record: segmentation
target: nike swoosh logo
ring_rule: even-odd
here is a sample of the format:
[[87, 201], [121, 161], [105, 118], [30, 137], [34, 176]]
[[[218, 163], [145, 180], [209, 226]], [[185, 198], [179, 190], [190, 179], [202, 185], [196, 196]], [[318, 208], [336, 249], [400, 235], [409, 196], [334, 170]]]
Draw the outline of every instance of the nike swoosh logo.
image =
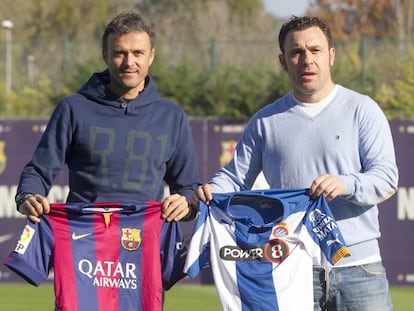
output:
[[6, 235], [1, 235], [0, 238], [0, 243], [3, 243], [13, 238], [13, 234], [4, 234]]
[[72, 238], [73, 240], [77, 240], [85, 238], [91, 235], [92, 235], [92, 233], [88, 233], [82, 234], [77, 235], [74, 231], [72, 234]]

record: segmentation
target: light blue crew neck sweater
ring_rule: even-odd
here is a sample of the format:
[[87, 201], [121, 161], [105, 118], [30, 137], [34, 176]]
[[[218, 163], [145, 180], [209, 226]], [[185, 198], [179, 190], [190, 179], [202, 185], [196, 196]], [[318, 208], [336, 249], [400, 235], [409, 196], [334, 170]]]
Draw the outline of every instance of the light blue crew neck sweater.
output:
[[340, 265], [350, 265], [381, 260], [378, 242], [380, 235], [377, 204], [386, 199], [397, 191], [398, 171], [396, 164], [392, 135], [388, 121], [377, 103], [369, 97], [336, 84], [335, 94], [330, 102], [320, 113], [313, 117], [306, 114], [293, 99], [291, 92], [255, 113], [248, 123], [236, 148], [233, 159], [210, 179], [214, 192], [230, 192], [250, 189], [262, 169], [270, 188], [281, 189], [309, 188], [314, 179], [324, 173], [338, 175], [345, 184], [346, 194], [330, 202], [330, 206], [345, 240], [351, 251], [351, 256], [340, 261]]

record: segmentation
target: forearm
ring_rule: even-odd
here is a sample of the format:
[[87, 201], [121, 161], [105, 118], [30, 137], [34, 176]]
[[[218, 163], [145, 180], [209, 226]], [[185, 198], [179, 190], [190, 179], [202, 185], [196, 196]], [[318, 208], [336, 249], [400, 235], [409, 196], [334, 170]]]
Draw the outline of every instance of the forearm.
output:
[[396, 168], [389, 167], [385, 172], [384, 169], [371, 171], [367, 173], [360, 173], [344, 175], [340, 176], [345, 185], [346, 190], [344, 197], [356, 204], [361, 205], [374, 205], [384, 201], [392, 196], [398, 190], [398, 172]]

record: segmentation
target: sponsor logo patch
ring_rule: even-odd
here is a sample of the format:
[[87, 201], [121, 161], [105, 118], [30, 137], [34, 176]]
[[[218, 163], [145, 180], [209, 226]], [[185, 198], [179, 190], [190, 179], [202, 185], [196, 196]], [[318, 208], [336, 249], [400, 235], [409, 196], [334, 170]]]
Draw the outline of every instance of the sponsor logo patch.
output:
[[263, 246], [255, 246], [243, 248], [236, 246], [223, 246], [220, 250], [220, 258], [224, 260], [233, 261], [241, 261], [245, 262], [258, 261], [266, 261], [274, 263], [279, 263], [283, 260], [289, 256], [289, 248], [288, 244], [284, 241], [280, 239], [273, 239]]
[[20, 237], [19, 241], [18, 241], [14, 251], [18, 253], [23, 255], [28, 247], [30, 243], [30, 242], [33, 237], [35, 233], [35, 230], [31, 227], [27, 225], [26, 225]]
[[247, 248], [241, 248], [237, 246], [225, 246], [220, 249], [220, 256], [223, 260], [234, 261], [265, 261], [266, 259], [263, 254], [263, 247], [261, 246], [255, 246]]
[[290, 252], [288, 244], [284, 241], [280, 239], [277, 238], [270, 241], [265, 245], [264, 250], [264, 255], [268, 261], [275, 263], [279, 263], [288, 257]]
[[73, 231], [71, 238], [72, 236], [72, 240], [79, 240], [87, 237], [93, 234], [91, 233], [78, 234], [74, 232]]

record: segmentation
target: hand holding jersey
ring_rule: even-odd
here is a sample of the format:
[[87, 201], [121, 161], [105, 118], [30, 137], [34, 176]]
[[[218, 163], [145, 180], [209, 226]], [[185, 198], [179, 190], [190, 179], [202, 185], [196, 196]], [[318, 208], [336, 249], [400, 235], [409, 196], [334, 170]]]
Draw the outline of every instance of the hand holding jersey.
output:
[[[188, 218], [193, 212], [192, 208], [187, 201], [185, 197], [177, 194], [173, 194], [165, 198], [162, 203], [161, 210], [162, 212], [161, 217], [169, 221], [179, 221], [183, 219]], [[30, 194], [25, 197], [23, 201], [18, 204], [17, 208], [19, 212], [28, 217], [31, 221], [36, 223], [40, 222], [40, 217], [44, 214], [48, 214], [50, 211], [50, 205], [48, 199], [43, 196], [38, 194], [34, 195]]]
[[30, 221], [36, 223], [40, 222], [40, 217], [44, 214], [48, 214], [50, 210], [50, 206], [49, 202], [47, 198], [39, 194], [25, 194], [23, 198], [18, 200], [17, 205], [17, 210], [22, 214], [27, 216]]
[[328, 202], [334, 200], [338, 196], [342, 196], [345, 192], [345, 185], [338, 176], [327, 174], [322, 174], [313, 181], [309, 189], [309, 193], [314, 199], [322, 195], [323, 195]]
[[[311, 185], [309, 189], [309, 195], [315, 199], [321, 195], [323, 195], [328, 202], [345, 193], [345, 187], [342, 181], [336, 176], [328, 174], [323, 174], [314, 180]], [[191, 205], [197, 206], [199, 199], [207, 204], [212, 200], [212, 195], [214, 191], [213, 186], [207, 183], [198, 187], [196, 191], [192, 196]]]
[[162, 203], [162, 217], [168, 221], [179, 221], [185, 219], [190, 218], [193, 213], [193, 209], [185, 197], [178, 194], [173, 194], [164, 199]]

